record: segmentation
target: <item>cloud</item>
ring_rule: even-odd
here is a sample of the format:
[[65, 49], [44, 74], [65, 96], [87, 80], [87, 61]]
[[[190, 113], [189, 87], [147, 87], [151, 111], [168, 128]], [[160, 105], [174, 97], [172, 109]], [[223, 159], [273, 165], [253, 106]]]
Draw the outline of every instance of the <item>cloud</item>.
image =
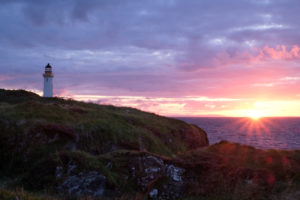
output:
[[280, 45], [282, 46], [278, 46], [275, 48], [271, 48], [267, 46], [265, 46], [262, 52], [271, 58], [276, 59], [299, 59], [300, 57], [300, 49], [298, 45], [294, 45], [290, 51], [288, 51], [284, 45]]
[[[64, 0], [41, 1], [33, 0], [1, 0], [0, 5], [0, 71], [1, 77], [11, 77], [7, 79], [1, 79], [1, 87], [14, 88], [42, 89], [42, 73], [44, 65], [50, 62], [54, 67], [55, 93], [62, 95], [74, 94], [114, 96], [138, 96], [162, 98], [181, 98], [189, 96], [204, 96], [210, 99], [226, 98], [231, 99], [246, 99], [256, 96], [268, 96], [274, 98], [292, 98], [298, 88], [294, 83], [298, 80], [280, 80], [285, 77], [299, 77], [300, 35], [299, 10], [300, 2], [295, 0], [288, 1], [230, 0], [197, 1], [193, 0], [142, 1], [138, 0], [125, 1], [121, 0]], [[137, 99], [134, 105], [149, 109], [165, 110], [156, 101], [146, 104]], [[168, 107], [174, 108], [174, 103], [182, 110], [189, 107], [182, 100], [178, 102], [161, 102]], [[111, 101], [117, 104], [127, 104], [121, 99]], [[208, 109], [214, 105], [220, 110], [220, 105], [206, 103]], [[198, 109], [205, 110], [205, 104], [201, 104]]]
[[225, 98], [221, 97], [217, 98], [211, 98], [203, 96], [188, 96], [177, 98], [156, 97], [134, 96], [112, 96], [90, 95], [75, 95], [65, 92], [61, 94], [65, 97], [69, 97], [84, 101], [92, 102], [101, 104], [123, 106], [132, 107], [136, 107], [145, 111], [154, 112], [161, 114], [174, 115], [178, 115], [179, 112], [182, 115], [187, 115], [194, 111], [194, 115], [200, 115], [201, 111], [205, 111], [206, 108], [213, 109], [224, 109], [224, 103], [229, 105], [235, 102], [240, 102], [242, 99]]

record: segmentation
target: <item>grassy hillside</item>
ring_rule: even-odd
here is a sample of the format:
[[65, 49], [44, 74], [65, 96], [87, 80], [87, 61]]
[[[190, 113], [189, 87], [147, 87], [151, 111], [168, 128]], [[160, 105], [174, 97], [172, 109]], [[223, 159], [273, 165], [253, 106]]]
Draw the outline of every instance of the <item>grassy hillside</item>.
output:
[[206, 133], [195, 125], [191, 125], [179, 120], [160, 116], [130, 108], [99, 105], [58, 98], [42, 98], [36, 94], [24, 91], [0, 90], [0, 199], [7, 200], [27, 200], [84, 199], [88, 200], [99, 199], [90, 195], [90, 191], [101, 193], [100, 199], [167, 199], [208, 200], [300, 200], [300, 151], [261, 150], [252, 147], [223, 141], [217, 144], [209, 146]]
[[22, 174], [30, 169], [43, 159], [60, 152], [65, 151], [81, 151], [93, 155], [99, 155], [104, 154], [118, 150], [134, 150], [152, 152], [160, 155], [169, 156], [175, 155], [179, 152], [183, 152], [208, 145], [207, 137], [205, 132], [196, 126], [188, 124], [182, 121], [157, 115], [126, 107], [121, 107], [107, 106], [62, 99], [60, 98], [43, 98], [33, 93], [21, 90], [0, 90], [0, 174]]
[[[177, 153], [207, 145], [208, 141], [205, 133], [199, 128], [179, 120], [164, 117], [130, 108], [109, 106], [101, 106], [96, 104], [79, 102], [72, 100], [66, 100], [58, 98], [42, 98], [33, 93], [22, 91], [14, 91], [0, 90], [0, 127], [6, 131], [1, 136], [3, 142], [8, 136], [11, 140], [13, 134], [16, 140], [24, 140], [34, 136], [33, 140], [43, 140], [45, 135], [49, 138], [54, 137], [58, 134], [61, 139], [64, 140], [63, 145], [67, 141], [73, 144], [74, 148], [97, 154], [108, 152], [115, 149], [123, 149], [146, 150], [151, 152], [169, 156]], [[37, 137], [35, 134], [42, 133]], [[26, 148], [30, 146], [26, 144]]]

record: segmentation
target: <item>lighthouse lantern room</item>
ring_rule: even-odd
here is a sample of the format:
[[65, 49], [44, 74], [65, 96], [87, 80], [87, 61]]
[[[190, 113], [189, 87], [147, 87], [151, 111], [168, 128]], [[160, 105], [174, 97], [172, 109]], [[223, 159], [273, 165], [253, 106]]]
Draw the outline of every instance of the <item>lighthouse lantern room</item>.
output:
[[44, 80], [44, 84], [43, 97], [53, 97], [53, 77], [54, 77], [52, 72], [52, 68], [50, 64], [48, 63], [45, 67], [45, 73], [43, 74]]

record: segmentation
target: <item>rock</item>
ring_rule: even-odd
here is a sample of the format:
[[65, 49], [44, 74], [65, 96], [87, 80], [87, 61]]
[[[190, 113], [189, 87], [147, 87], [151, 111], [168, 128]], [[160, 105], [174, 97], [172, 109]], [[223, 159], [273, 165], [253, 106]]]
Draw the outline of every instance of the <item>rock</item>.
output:
[[26, 124], [27, 121], [23, 119], [16, 122], [17, 127], [18, 126], [21, 126], [25, 124]]
[[146, 192], [149, 186], [156, 180], [160, 177], [161, 177], [164, 171], [165, 167], [163, 160], [160, 159], [156, 157], [150, 155], [148, 156], [139, 157], [135, 162], [137, 166], [132, 166], [131, 169], [131, 176], [133, 177], [137, 177], [137, 183], [140, 187], [143, 192]]
[[59, 139], [59, 135], [57, 134], [55, 134], [53, 138], [49, 138], [47, 142], [48, 143], [54, 143], [55, 142]]
[[[184, 174], [186, 170], [182, 168], [176, 166], [172, 164], [167, 164], [160, 158], [156, 157], [152, 155], [148, 155], [146, 156], [140, 156], [135, 158], [130, 167], [131, 171], [131, 177], [137, 181], [137, 184], [141, 191], [146, 193], [147, 191], [150, 199], [161, 199], [166, 200], [168, 199], [173, 200], [180, 198], [184, 193], [186, 184], [184, 180]], [[153, 187], [155, 189], [149, 189]]]
[[67, 176], [68, 174], [70, 176], [74, 171], [77, 167], [76, 163], [75, 165], [71, 160], [68, 164]]
[[63, 167], [59, 166], [56, 167], [55, 175], [56, 179], [61, 179], [63, 175]]
[[185, 184], [184, 179], [184, 175], [185, 169], [178, 167], [175, 166], [171, 164], [172, 165], [166, 165], [166, 169], [164, 175], [165, 176], [168, 178], [168, 181], [162, 185], [163, 190], [162, 191], [158, 199], [168, 200], [167, 199], [173, 200], [178, 199], [184, 194], [186, 182]]
[[182, 181], [182, 178], [183, 174], [185, 171], [184, 169], [177, 167], [174, 166], [174, 165], [171, 165], [167, 166], [167, 176], [169, 177], [174, 181], [178, 182]]
[[105, 190], [106, 181], [106, 177], [103, 175], [95, 171], [91, 171], [86, 173], [82, 173], [79, 175], [75, 175], [66, 177], [63, 181], [61, 185], [58, 186], [58, 190], [61, 194], [73, 197], [87, 196], [91, 196], [98, 197], [102, 196]]
[[108, 162], [105, 167], [109, 169], [112, 169], [112, 162]]
[[158, 194], [158, 190], [156, 189], [152, 189], [149, 193], [149, 198], [154, 199], [152, 198], [157, 198]]
[[67, 169], [65, 174], [63, 173], [63, 169], [60, 165], [56, 169], [56, 179], [60, 181], [61, 182], [58, 186], [57, 188], [59, 193], [63, 195], [64, 196], [75, 197], [75, 198], [83, 196], [92, 196], [97, 198], [103, 196], [104, 193], [106, 189], [106, 177], [96, 171], [82, 172], [76, 174], [74, 170], [78, 167], [73, 163], [71, 161], [68, 165], [68, 169]]

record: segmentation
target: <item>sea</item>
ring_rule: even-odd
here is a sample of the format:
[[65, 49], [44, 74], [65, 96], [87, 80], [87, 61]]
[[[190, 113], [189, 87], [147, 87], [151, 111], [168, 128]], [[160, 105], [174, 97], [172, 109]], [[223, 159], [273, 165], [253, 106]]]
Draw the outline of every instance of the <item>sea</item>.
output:
[[189, 123], [195, 124], [201, 128], [207, 133], [210, 144], [213, 144], [223, 140], [225, 140], [253, 146], [257, 148], [268, 149], [295, 150], [300, 150], [300, 118], [292, 117], [285, 117], [281, 118], [279, 117], [261, 118], [256, 120], [249, 118], [242, 118], [220, 117], [195, 117], [191, 118], [183, 117], [185, 118], [178, 118]]

